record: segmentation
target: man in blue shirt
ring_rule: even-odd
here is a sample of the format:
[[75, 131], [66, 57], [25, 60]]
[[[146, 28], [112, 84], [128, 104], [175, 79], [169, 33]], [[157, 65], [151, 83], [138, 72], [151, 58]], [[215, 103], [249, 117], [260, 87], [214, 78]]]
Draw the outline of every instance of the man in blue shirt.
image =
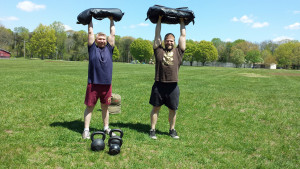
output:
[[102, 113], [102, 118], [104, 127], [104, 131], [108, 134], [110, 132], [109, 123], [109, 117], [108, 106], [110, 105], [111, 99], [112, 88], [111, 84], [112, 78], [112, 69], [113, 65], [112, 62], [112, 58], [115, 42], [115, 27], [114, 22], [112, 17], [109, 17], [110, 21], [110, 34], [107, 39], [105, 34], [101, 32], [96, 34], [96, 40], [93, 31], [93, 26], [92, 19], [88, 26], [88, 50], [89, 56], [88, 79], [88, 83], [86, 91], [85, 103], [87, 107], [86, 108], [84, 114], [84, 130], [82, 134], [82, 139], [89, 139], [90, 137], [89, 127], [91, 119], [92, 113], [97, 102], [100, 98]]

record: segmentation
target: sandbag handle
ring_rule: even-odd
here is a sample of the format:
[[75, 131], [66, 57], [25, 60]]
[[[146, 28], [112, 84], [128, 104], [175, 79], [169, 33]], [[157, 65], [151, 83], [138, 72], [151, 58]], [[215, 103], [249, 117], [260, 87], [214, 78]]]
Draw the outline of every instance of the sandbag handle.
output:
[[188, 9], [188, 7], [181, 7], [179, 8], [175, 8], [178, 9]]

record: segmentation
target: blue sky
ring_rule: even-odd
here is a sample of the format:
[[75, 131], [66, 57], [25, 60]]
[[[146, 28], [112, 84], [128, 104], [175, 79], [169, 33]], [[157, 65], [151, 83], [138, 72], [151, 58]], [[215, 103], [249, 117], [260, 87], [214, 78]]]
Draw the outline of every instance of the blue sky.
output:
[[[237, 39], [244, 39], [251, 42], [255, 42], [259, 43], [266, 40], [270, 40], [277, 41], [281, 39], [285, 39], [300, 40], [300, 0], [216, 0], [212, 1], [192, 0], [113, 0], [109, 1], [105, 0], [30, 0], [26, 1], [22, 0], [0, 0], [1, 7], [0, 14], [0, 24], [12, 30], [16, 27], [22, 26], [32, 31], [40, 24], [49, 25], [55, 21], [59, 21], [63, 23], [67, 29], [71, 29], [76, 31], [83, 30], [87, 31], [87, 26], [76, 24], [78, 14], [84, 10], [90, 8], [120, 8], [125, 14], [121, 21], [115, 23], [116, 27], [116, 34], [122, 36], [131, 36], [135, 38], [141, 38], [153, 41], [155, 25], [148, 20], [145, 22], [147, 10], [152, 6], [156, 4], [174, 8], [183, 7], [187, 7], [195, 13], [195, 26], [191, 23], [186, 26], [187, 34], [187, 39], [191, 39], [197, 41], [205, 40], [209, 41], [213, 38], [219, 38], [224, 41], [233, 41]], [[107, 18], [101, 21], [93, 20], [95, 32], [101, 32], [109, 33], [109, 23]], [[172, 25], [162, 24], [162, 35], [169, 32], [174, 33], [177, 39], [179, 32], [179, 25]]]

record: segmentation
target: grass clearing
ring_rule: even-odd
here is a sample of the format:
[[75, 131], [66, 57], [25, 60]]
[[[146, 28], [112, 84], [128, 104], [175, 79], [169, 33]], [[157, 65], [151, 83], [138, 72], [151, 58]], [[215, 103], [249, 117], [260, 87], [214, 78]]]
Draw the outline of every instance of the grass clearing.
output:
[[[90, 147], [91, 140], [82, 140], [84, 100], [87, 78], [88, 62], [77, 62], [38, 60], [10, 59], [12, 60], [0, 60], [0, 112], [0, 137], [2, 141], [0, 148], [0, 168], [85, 168], [89, 167], [98, 168], [299, 168], [300, 121], [299, 117], [300, 107], [300, 71], [287, 70], [244, 69], [209, 67], [198, 67], [182, 66], [179, 73], [180, 101], [176, 126], [180, 139], [174, 140], [168, 136], [168, 114], [165, 106], [161, 109], [157, 127], [158, 140], [151, 140], [148, 136], [150, 125], [150, 115], [151, 107], [148, 103], [152, 86], [154, 81], [154, 65], [138, 65], [122, 63], [114, 63], [113, 78], [113, 92], [122, 95], [122, 114], [110, 115], [110, 127], [123, 129], [124, 135], [124, 143], [121, 149], [121, 154], [114, 156], [108, 155], [108, 146], [101, 152], [91, 152]], [[102, 130], [102, 123], [99, 103], [95, 108], [91, 124], [91, 131]]]

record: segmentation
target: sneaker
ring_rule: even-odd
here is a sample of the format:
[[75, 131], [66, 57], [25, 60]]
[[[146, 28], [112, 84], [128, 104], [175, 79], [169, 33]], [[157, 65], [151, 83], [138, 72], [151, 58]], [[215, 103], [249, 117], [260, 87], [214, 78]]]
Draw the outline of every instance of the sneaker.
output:
[[82, 134], [82, 138], [85, 139], [90, 139], [90, 132], [88, 130], [84, 130]]
[[150, 135], [150, 138], [156, 140], [157, 138], [155, 132], [154, 128], [153, 130], [152, 128], [150, 131], [149, 137]]
[[176, 130], [174, 129], [170, 130], [169, 129], [169, 134], [172, 138], [177, 139], [179, 139], [179, 135], [178, 137]]
[[[108, 136], [111, 130], [110, 128], [109, 128], [104, 131]], [[112, 132], [112, 136], [116, 136], [116, 134]]]

